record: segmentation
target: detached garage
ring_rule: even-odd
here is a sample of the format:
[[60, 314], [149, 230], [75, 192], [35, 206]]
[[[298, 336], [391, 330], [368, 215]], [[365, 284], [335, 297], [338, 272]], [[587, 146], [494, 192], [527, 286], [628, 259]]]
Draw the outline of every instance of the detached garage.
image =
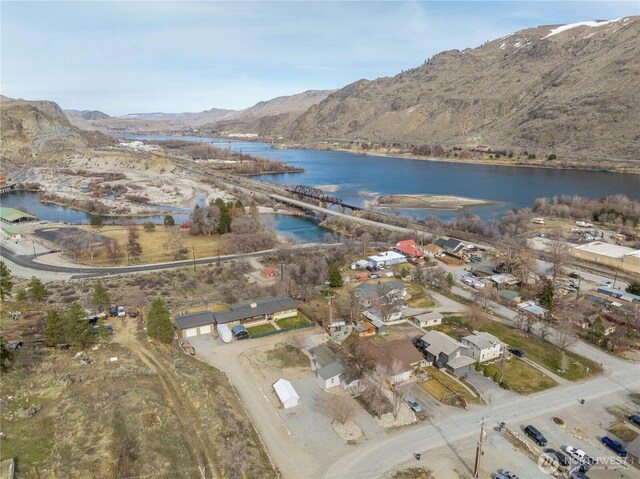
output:
[[175, 317], [175, 321], [180, 331], [183, 338], [186, 338], [211, 333], [215, 325], [214, 317], [211, 311], [203, 311], [201, 312], [179, 315]]
[[297, 393], [290, 382], [284, 379], [280, 379], [272, 385], [279, 399], [282, 404], [284, 409], [292, 408], [298, 405], [300, 399]]

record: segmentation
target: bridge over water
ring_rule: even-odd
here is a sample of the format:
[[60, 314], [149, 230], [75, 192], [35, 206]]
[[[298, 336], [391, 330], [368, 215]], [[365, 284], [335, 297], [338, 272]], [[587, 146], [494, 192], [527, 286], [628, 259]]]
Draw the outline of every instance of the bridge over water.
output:
[[317, 200], [321, 208], [326, 208], [330, 205], [334, 205], [338, 206], [338, 212], [343, 213], [347, 210], [352, 211], [362, 210], [363, 208], [345, 203], [342, 199], [326, 193], [320, 189], [314, 187], [303, 185], [296, 185], [294, 186], [285, 188], [287, 191], [306, 198], [311, 198]]

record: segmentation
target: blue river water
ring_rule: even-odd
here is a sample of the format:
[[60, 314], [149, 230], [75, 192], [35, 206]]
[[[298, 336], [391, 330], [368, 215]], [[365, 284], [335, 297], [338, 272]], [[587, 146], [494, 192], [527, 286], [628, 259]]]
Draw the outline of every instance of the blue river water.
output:
[[[89, 224], [91, 214], [69, 208], [51, 204], [43, 204], [38, 201], [37, 193], [22, 191], [16, 191], [0, 197], [0, 205], [7, 207], [17, 208], [22, 207], [42, 220], [51, 221], [58, 221], [77, 224]], [[307, 218], [287, 215], [263, 215], [264, 221], [271, 222], [275, 230], [284, 236], [300, 242], [322, 242], [329, 231]], [[125, 221], [132, 221], [140, 223], [150, 221], [162, 224], [165, 216], [129, 217], [116, 217], [102, 216], [104, 224], [120, 224]], [[187, 222], [189, 215], [184, 209], [171, 208], [167, 213], [172, 215], [177, 224]]]
[[[345, 202], [361, 206], [378, 194], [418, 194], [451, 195], [491, 201], [488, 205], [470, 207], [471, 211], [484, 219], [499, 218], [510, 208], [532, 207], [536, 198], [564, 195], [577, 195], [594, 198], [617, 194], [622, 194], [633, 199], [640, 199], [640, 175], [624, 174], [597, 171], [563, 170], [416, 160], [401, 158], [360, 155], [346, 152], [272, 148], [270, 144], [189, 136], [127, 135], [128, 138], [155, 140], [174, 139], [212, 143], [216, 146], [228, 148], [248, 154], [281, 160], [306, 169], [301, 173], [254, 176], [259, 180], [287, 185], [303, 184], [310, 186], [336, 185], [337, 189], [329, 194], [342, 198]], [[457, 216], [458, 212], [421, 209], [403, 209], [403, 214], [420, 218], [431, 215], [447, 220]]]

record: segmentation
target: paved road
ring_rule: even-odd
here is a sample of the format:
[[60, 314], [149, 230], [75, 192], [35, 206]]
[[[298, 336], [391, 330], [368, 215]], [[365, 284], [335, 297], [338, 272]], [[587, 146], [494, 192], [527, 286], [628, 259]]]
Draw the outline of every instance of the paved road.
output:
[[[7, 261], [9, 268], [13, 264], [19, 267], [21, 271], [30, 271], [29, 277], [40, 272], [69, 274], [81, 277], [87, 277], [145, 272], [193, 266], [195, 261], [189, 260], [133, 266], [113, 267], [95, 267], [75, 265], [71, 266], [63, 266], [41, 263], [34, 261], [33, 255], [22, 255], [18, 254], [8, 247], [4, 246], [0, 250], [0, 255]], [[225, 255], [220, 257], [221, 262], [266, 256], [275, 253], [278, 249], [271, 249], [252, 253]], [[308, 243], [308, 244], [291, 246], [291, 250], [315, 250], [335, 247], [339, 244]], [[218, 261], [217, 257], [199, 259], [195, 260], [196, 265], [214, 264]]]
[[530, 418], [546, 415], [575, 404], [579, 407], [578, 400], [582, 398], [591, 401], [615, 393], [624, 395], [630, 392], [640, 390], [640, 377], [637, 364], [616, 360], [616, 373], [609, 376], [602, 376], [589, 381], [564, 387], [560, 386], [544, 392], [491, 405], [481, 410], [449, 417], [441, 421], [411, 429], [406, 432], [375, 443], [369, 443], [340, 458], [330, 466], [324, 476], [331, 479], [346, 478], [381, 477], [387, 472], [408, 461], [414, 452], [422, 452], [428, 460], [426, 451], [477, 435], [479, 431], [479, 422], [482, 418], [490, 417], [490, 423], [504, 421], [511, 425], [520, 425]]

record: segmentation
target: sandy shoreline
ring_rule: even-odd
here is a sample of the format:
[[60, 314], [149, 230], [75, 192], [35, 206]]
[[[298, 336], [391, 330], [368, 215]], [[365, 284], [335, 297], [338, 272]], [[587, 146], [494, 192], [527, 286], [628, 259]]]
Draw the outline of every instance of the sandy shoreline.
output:
[[441, 210], [458, 210], [467, 207], [491, 204], [492, 202], [487, 200], [475, 199], [457, 196], [445, 195], [415, 194], [394, 194], [392, 195], [381, 195], [369, 202], [369, 206], [373, 207], [394, 208], [419, 208]]

